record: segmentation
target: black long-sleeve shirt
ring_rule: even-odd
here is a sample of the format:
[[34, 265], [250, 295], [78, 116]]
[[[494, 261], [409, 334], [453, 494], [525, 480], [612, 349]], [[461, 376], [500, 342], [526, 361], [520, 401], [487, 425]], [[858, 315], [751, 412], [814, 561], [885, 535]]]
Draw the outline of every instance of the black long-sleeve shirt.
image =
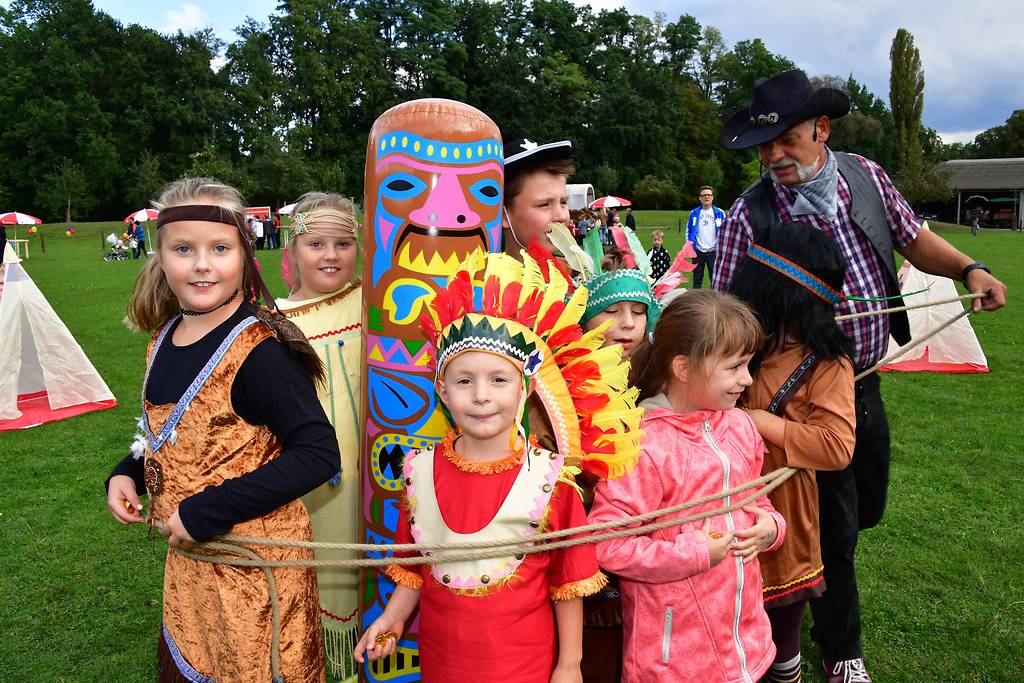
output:
[[[193, 538], [202, 541], [227, 532], [237, 523], [264, 515], [318, 487], [339, 471], [340, 458], [336, 436], [317, 397], [313, 381], [288, 350], [275, 339], [268, 339], [257, 345], [241, 365], [231, 388], [231, 399], [235, 412], [249, 424], [267, 426], [282, 444], [282, 451], [275, 459], [246, 474], [207, 488], [180, 502], [179, 513], [182, 523]], [[147, 399], [154, 405], [176, 403], [229, 332], [253, 311], [244, 303], [235, 314], [197, 342], [186, 346], [175, 346], [170, 339], [173, 329], [168, 332], [153, 364], [147, 388]], [[143, 460], [128, 455], [117, 464], [111, 474], [131, 476], [139, 494], [144, 494]]]

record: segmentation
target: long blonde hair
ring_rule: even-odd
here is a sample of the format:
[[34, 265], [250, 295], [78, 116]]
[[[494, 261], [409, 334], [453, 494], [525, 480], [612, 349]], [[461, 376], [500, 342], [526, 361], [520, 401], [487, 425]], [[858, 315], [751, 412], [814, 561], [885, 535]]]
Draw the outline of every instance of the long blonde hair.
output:
[[[353, 202], [348, 198], [336, 193], [320, 192], [314, 191], [303, 194], [296, 202], [292, 212], [293, 216], [321, 209], [333, 209], [343, 214], [350, 215], [355, 223], [356, 219], [356, 211]], [[297, 241], [299, 234], [292, 232], [286, 246], [285, 259], [285, 264], [288, 276], [286, 280], [289, 287], [289, 295], [295, 294], [301, 287], [301, 277], [296, 250]]]
[[[161, 266], [160, 253], [161, 231], [157, 230], [155, 240], [155, 256], [147, 260], [135, 282], [127, 310], [126, 322], [132, 329], [152, 332], [159, 329], [180, 313], [180, 306], [167, 281]], [[244, 201], [240, 193], [234, 188], [215, 180], [207, 178], [183, 178], [167, 185], [153, 205], [159, 210], [177, 206], [202, 203], [215, 205], [226, 211], [239, 224], [243, 224], [245, 215]]]

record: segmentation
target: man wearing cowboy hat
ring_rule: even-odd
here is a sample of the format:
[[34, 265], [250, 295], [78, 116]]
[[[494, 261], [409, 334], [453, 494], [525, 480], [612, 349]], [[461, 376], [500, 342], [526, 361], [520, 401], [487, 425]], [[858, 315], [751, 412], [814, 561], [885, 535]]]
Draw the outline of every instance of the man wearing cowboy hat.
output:
[[[921, 271], [962, 281], [970, 292], [985, 293], [985, 298], [973, 301], [974, 310], [994, 310], [1004, 305], [1006, 288], [982, 263], [975, 262], [933, 233], [922, 229], [913, 211], [880, 165], [861, 156], [832, 151], [827, 145], [831, 120], [849, 112], [849, 100], [845, 93], [831, 88], [814, 89], [803, 71], [791, 70], [756, 83], [751, 105], [733, 115], [722, 128], [720, 140], [728, 150], [755, 148], [768, 173], [734, 202], [719, 232], [713, 286], [725, 290], [760, 228], [774, 222], [800, 220], [832, 236], [849, 262], [843, 292], [878, 301], [848, 301], [837, 306], [837, 315], [899, 307], [899, 289], [893, 253], [899, 252]], [[890, 453], [889, 429], [876, 372], [856, 383], [857, 439], [852, 465], [842, 472], [819, 472], [820, 528], [826, 593], [811, 602], [814, 624], [811, 635], [820, 645], [829, 682], [871, 681], [864, 666], [860, 637], [860, 615], [854, 561], [858, 531], [878, 524], [884, 511], [888, 480]], [[886, 353], [890, 333], [901, 344], [909, 341], [909, 326], [905, 312], [844, 321], [840, 324], [855, 343], [857, 372], [873, 367]]]

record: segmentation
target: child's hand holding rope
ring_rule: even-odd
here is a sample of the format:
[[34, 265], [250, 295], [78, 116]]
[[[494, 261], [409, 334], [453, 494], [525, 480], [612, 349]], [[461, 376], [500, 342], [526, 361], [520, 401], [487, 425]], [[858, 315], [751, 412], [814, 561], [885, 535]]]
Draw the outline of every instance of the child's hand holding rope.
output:
[[767, 511], [755, 505], [749, 505], [742, 508], [758, 519], [754, 525], [745, 529], [737, 529], [734, 533], [737, 539], [732, 545], [733, 552], [742, 558], [744, 563], [750, 562], [762, 551], [770, 547], [775, 541], [778, 535], [778, 528], [774, 517]]

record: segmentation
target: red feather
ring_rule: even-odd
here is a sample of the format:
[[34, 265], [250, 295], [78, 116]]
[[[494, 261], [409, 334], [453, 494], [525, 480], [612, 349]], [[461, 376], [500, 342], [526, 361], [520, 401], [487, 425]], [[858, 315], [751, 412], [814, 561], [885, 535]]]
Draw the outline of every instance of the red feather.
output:
[[420, 323], [421, 329], [428, 340], [436, 344], [439, 336], [439, 332], [435, 326], [433, 318], [428, 314], [425, 313], [420, 316]]
[[574, 397], [574, 403], [580, 415], [587, 415], [592, 414], [596, 411], [606, 406], [610, 400], [608, 395], [604, 394], [593, 394], [576, 397]]
[[555, 257], [540, 244], [537, 237], [531, 239], [526, 248], [527, 253], [536, 261], [546, 282], [550, 282], [550, 268], [553, 267], [561, 273], [567, 281], [571, 281], [570, 275], [568, 271]]
[[615, 244], [622, 253], [623, 261], [626, 268], [634, 269], [637, 267], [636, 260], [622, 226], [610, 226], [609, 229], [612, 233]]
[[500, 283], [497, 276], [493, 275], [486, 279], [483, 291], [482, 304], [482, 312], [486, 315], [498, 315], [500, 312]]
[[566, 306], [564, 302], [554, 302], [549, 308], [535, 329], [535, 331], [538, 335], [542, 335], [553, 327], [564, 310]]
[[602, 480], [607, 480], [609, 473], [608, 464], [603, 461], [598, 459], [592, 460], [588, 459], [584, 459], [582, 463], [582, 468]]
[[522, 290], [522, 283], [517, 281], [508, 284], [502, 294], [502, 300], [501, 317], [510, 320], [515, 319], [516, 312], [519, 306], [519, 300]]
[[585, 392], [586, 385], [593, 380], [601, 378], [600, 368], [595, 362], [589, 361], [585, 361], [563, 369], [563, 376], [571, 394], [574, 397]]
[[532, 329], [536, 320], [536, 317], [543, 299], [543, 291], [539, 290], [534, 290], [528, 296], [526, 300], [519, 308], [514, 319], [518, 320], [524, 326]]
[[[581, 442], [582, 450], [586, 453], [614, 454], [615, 450], [614, 444], [603, 438], [606, 434], [610, 433], [595, 427], [581, 434]], [[599, 439], [603, 442], [598, 443]]]
[[[582, 328], [578, 325], [569, 325], [555, 332], [549, 337], [547, 341], [549, 348], [556, 349], [573, 342], [577, 341], [582, 338]], [[585, 349], [576, 349], [580, 355], [584, 355], [590, 352]], [[558, 359], [562, 356], [556, 356]]]

